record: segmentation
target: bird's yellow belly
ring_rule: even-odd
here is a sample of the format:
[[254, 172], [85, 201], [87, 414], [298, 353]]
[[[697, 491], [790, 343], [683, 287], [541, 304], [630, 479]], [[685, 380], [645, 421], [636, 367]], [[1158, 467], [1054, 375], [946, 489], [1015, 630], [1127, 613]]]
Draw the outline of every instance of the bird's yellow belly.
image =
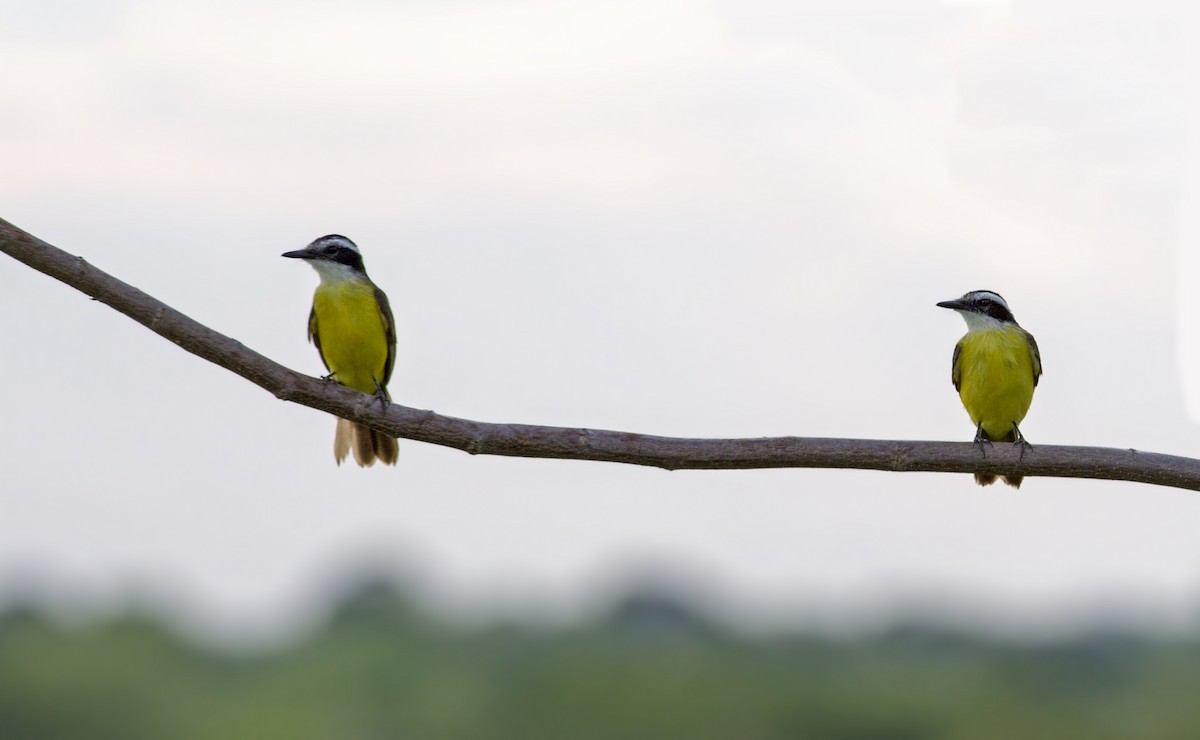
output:
[[1003, 439], [1023, 420], [1030, 406], [1034, 391], [1034, 377], [1031, 351], [1025, 339], [1018, 331], [981, 332], [964, 342], [960, 359], [960, 397], [973, 423], [981, 427], [988, 437], [995, 440]]
[[383, 383], [388, 353], [388, 343], [386, 331], [372, 288], [350, 284], [317, 291], [313, 297], [322, 358], [334, 379], [344, 385], [368, 393], [376, 393], [376, 382]]

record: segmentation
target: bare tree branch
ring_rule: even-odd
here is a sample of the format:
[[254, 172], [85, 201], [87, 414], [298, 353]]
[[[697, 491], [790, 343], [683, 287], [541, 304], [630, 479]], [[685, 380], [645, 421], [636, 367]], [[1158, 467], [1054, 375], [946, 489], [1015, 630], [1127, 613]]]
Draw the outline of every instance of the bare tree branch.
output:
[[1138, 451], [1103, 448], [1038, 445], [1021, 453], [1015, 446], [1002, 444], [980, 447], [964, 442], [900, 441], [786, 437], [738, 439], [687, 439], [590, 429], [476, 422], [393, 404], [383, 411], [368, 395], [297, 373], [210, 329], [136, 289], [0, 219], [0, 251], [108, 305], [192, 353], [244, 377], [283, 400], [298, 403], [368, 425], [403, 438], [456, 448], [474, 454], [603, 461], [676, 469], [845, 468], [906, 472], [981, 473], [1122, 480], [1200, 491], [1200, 460]]

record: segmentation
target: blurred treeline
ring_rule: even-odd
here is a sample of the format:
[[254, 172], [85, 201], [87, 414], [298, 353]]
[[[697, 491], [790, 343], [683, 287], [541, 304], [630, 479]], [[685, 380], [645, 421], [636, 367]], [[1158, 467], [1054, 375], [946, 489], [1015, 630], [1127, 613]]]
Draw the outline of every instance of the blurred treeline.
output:
[[1098, 636], [1055, 645], [1025, 645], [915, 628], [852, 641], [801, 635], [750, 638], [728, 630], [661, 596], [632, 596], [604, 618], [566, 628], [503, 624], [474, 628], [446, 625], [386, 587], [373, 587], [350, 597], [321, 628], [280, 648], [241, 652], [202, 646], [137, 613], [68, 627], [31, 609], [10, 609], [0, 620], [0, 740], [453, 740], [802, 739], [851, 740], [1073, 738], [1128, 740], [1200, 737], [1200, 642]]

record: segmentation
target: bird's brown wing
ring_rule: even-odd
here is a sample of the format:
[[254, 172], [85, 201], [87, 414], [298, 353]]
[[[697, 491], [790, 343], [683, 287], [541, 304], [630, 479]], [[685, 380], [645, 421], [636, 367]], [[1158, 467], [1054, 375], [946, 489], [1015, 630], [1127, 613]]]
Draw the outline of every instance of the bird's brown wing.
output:
[[1033, 336], [1028, 332], [1021, 329], [1030, 347], [1032, 358], [1033, 383], [1036, 388], [1042, 371], [1042, 366], [1039, 348]]
[[394, 320], [388, 299], [385, 293], [376, 286], [374, 292], [384, 326], [388, 350], [383, 377], [380, 385], [386, 386], [392, 376], [395, 360], [396, 341]]
[[951, 376], [952, 382], [956, 390], [961, 390], [961, 375], [960, 360], [962, 349], [961, 339], [955, 346], [952, 358], [952, 372]]
[[328, 371], [333, 372], [325, 358], [322, 350], [318, 326], [317, 314], [314, 306], [310, 313], [308, 325], [308, 338], [316, 347], [324, 365]]

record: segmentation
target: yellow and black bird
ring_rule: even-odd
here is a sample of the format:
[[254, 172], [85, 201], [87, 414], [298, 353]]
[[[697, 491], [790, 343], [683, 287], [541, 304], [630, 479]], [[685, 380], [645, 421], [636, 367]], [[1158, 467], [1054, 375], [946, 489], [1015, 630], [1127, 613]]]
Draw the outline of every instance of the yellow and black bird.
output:
[[[329, 373], [328, 377], [346, 386], [378, 397], [383, 404], [390, 400], [386, 386], [391, 377], [395, 360], [395, 340], [394, 321], [387, 297], [367, 276], [360, 250], [350, 239], [339, 235], [328, 235], [315, 240], [304, 249], [283, 253], [283, 257], [305, 259], [318, 272], [321, 281], [315, 291], [308, 326], [308, 337], [316, 347]], [[335, 458], [340, 466], [351, 450], [359, 466], [370, 467], [377, 459], [386, 464], [395, 464], [398, 456], [397, 442], [393, 437], [339, 417], [334, 444]]]
[[[976, 429], [974, 441], [978, 444], [1005, 441], [1023, 445], [1027, 444], [1018, 426], [1027, 413], [1042, 370], [1040, 353], [1034, 337], [1018, 325], [1005, 300], [993, 291], [982, 290], [970, 292], [955, 300], [939, 302], [937, 306], [955, 310], [965, 319], [968, 331], [955, 346], [952, 361], [952, 381]], [[976, 473], [975, 482], [985, 486], [995, 482], [997, 475]], [[1020, 487], [1023, 476], [1003, 476], [1004, 482], [1014, 487]]]

